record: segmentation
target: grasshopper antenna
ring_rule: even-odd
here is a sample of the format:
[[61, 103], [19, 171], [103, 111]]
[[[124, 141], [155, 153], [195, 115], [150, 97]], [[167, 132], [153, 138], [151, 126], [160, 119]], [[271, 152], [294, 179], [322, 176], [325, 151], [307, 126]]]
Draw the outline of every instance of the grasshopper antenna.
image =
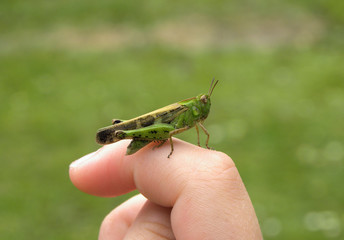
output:
[[213, 77], [209, 90], [208, 96], [210, 97], [215, 87], [219, 81], [220, 80], [216, 80], [214, 84], [215, 77]]

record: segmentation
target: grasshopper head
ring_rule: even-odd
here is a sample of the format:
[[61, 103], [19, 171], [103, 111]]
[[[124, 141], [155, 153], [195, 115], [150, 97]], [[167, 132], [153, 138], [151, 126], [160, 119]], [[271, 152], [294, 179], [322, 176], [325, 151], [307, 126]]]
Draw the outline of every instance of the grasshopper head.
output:
[[201, 115], [201, 119], [205, 119], [207, 117], [210, 110], [211, 105], [210, 96], [206, 94], [200, 94], [202, 95], [198, 95], [196, 98], [198, 101]]
[[211, 103], [210, 98], [213, 91], [218, 82], [218, 80], [217, 80], [214, 82], [215, 79], [213, 77], [208, 94], [202, 94], [197, 96], [196, 98], [198, 101], [200, 105], [201, 113], [202, 117], [200, 117], [204, 119], [207, 117], [210, 110]]

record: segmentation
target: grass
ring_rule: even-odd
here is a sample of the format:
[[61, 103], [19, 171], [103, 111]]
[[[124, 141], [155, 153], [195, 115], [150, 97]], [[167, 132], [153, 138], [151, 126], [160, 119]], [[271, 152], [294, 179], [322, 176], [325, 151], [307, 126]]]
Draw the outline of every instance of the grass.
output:
[[[98, 148], [94, 140], [95, 131], [100, 127], [107, 125], [112, 118], [130, 118], [208, 90], [211, 78], [215, 76], [220, 82], [213, 96], [211, 113], [205, 124], [211, 134], [210, 144], [216, 149], [225, 152], [234, 159], [254, 204], [266, 239], [339, 239], [343, 238], [344, 222], [343, 208], [344, 192], [340, 190], [343, 181], [344, 141], [343, 121], [344, 115], [344, 61], [341, 24], [343, 20], [334, 2], [287, 1], [280, 4], [263, 1], [259, 3], [250, 1], [244, 6], [238, 1], [225, 2], [221, 1], [177, 2], [170, 5], [153, 2], [117, 2], [101, 0], [96, 2], [86, 1], [6, 1], [2, 2], [0, 46], [0, 136], [2, 169], [0, 177], [0, 207], [1, 211], [0, 235], [5, 239], [93, 239], [97, 237], [99, 225], [106, 214], [130, 195], [107, 199], [89, 196], [76, 190], [68, 179], [68, 164], [81, 156]], [[196, 144], [196, 133], [192, 131], [179, 136]], [[197, 23], [201, 23], [207, 31], [203, 32]], [[185, 30], [180, 24], [186, 19]]]

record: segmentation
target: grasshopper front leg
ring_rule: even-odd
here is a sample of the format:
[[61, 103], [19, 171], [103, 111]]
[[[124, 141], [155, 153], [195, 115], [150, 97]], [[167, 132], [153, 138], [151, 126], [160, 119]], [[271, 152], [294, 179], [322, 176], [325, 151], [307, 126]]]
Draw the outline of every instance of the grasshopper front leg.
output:
[[197, 134], [198, 146], [201, 147], [200, 142], [199, 134], [199, 130], [197, 125], [196, 123], [195, 127]]
[[210, 148], [208, 145], [209, 140], [210, 136], [208, 132], [204, 126], [203, 127], [202, 123], [199, 122], [198, 124], [205, 133], [207, 136], [206, 142], [206, 146], [209, 150]]
[[168, 156], [168, 158], [171, 156], [174, 150], [172, 138], [172, 136], [180, 133], [190, 128], [189, 126], [185, 126], [185, 127], [174, 130], [169, 133], [169, 139], [171, 147], [171, 151]]

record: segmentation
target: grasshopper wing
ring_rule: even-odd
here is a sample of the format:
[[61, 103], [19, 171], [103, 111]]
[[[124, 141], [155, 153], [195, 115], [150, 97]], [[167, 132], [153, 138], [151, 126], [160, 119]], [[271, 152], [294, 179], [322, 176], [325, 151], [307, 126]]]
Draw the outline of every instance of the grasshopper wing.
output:
[[115, 123], [117, 124], [113, 125], [99, 129], [96, 135], [96, 139], [97, 143], [101, 144], [101, 145], [113, 143], [123, 139], [116, 137], [116, 131], [121, 130], [131, 130], [138, 129], [150, 126], [154, 124], [160, 123], [164, 123], [169, 124], [178, 116], [189, 109], [187, 107], [178, 103], [175, 103], [159, 109], [143, 115], [126, 121]]

